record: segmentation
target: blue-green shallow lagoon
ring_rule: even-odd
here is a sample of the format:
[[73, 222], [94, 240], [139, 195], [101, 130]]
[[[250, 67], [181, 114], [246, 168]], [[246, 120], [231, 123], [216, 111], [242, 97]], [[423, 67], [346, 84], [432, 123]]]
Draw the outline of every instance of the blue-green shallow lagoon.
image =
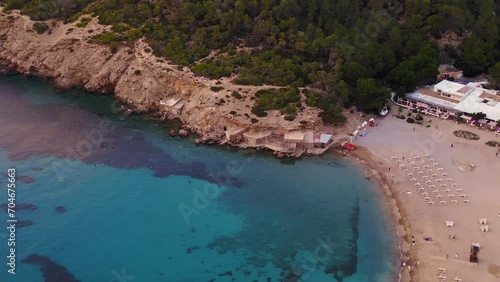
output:
[[166, 130], [155, 121], [125, 120], [115, 113], [110, 97], [89, 94], [78, 90], [58, 92], [46, 82], [37, 79], [16, 76], [0, 78], [0, 169], [2, 192], [0, 204], [7, 204], [6, 170], [15, 167], [18, 174], [16, 202], [18, 206], [16, 218], [30, 225], [16, 229], [16, 275], [7, 274], [7, 213], [2, 210], [0, 221], [0, 256], [3, 260], [0, 281], [58, 281], [120, 282], [151, 281], [193, 282], [204, 281], [393, 281], [399, 263], [394, 247], [397, 243], [388, 217], [384, 212], [376, 188], [364, 179], [361, 168], [333, 155], [290, 161], [277, 160], [267, 153], [195, 145], [188, 140], [168, 137]]

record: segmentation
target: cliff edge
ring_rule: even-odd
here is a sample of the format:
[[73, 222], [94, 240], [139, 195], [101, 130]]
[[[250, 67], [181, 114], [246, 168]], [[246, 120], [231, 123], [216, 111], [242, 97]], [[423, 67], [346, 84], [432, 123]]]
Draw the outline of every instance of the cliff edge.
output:
[[[128, 44], [117, 44], [113, 46], [89, 43], [92, 36], [110, 30], [109, 26], [99, 25], [96, 17], [83, 28], [77, 27], [75, 23], [45, 22], [51, 28], [40, 35], [33, 30], [34, 21], [16, 11], [6, 13], [0, 12], [0, 65], [20, 73], [53, 80], [57, 87], [63, 89], [78, 87], [92, 92], [113, 94], [116, 98], [130, 105], [137, 112], [161, 112], [166, 106], [166, 101], [180, 100], [184, 106], [175, 114], [188, 128], [201, 135], [209, 135], [218, 128], [247, 128], [247, 130], [271, 130], [275, 136], [291, 130], [319, 130], [324, 127], [318, 116], [319, 110], [304, 105], [294, 121], [286, 121], [278, 111], [268, 111], [269, 115], [263, 118], [257, 118], [251, 112], [255, 92], [268, 86], [247, 86], [235, 85], [231, 83], [232, 78], [212, 80], [196, 76], [189, 69], [174, 65], [163, 58], [154, 56], [150, 47], [142, 40]], [[241, 93], [241, 97], [234, 98], [233, 92]]]

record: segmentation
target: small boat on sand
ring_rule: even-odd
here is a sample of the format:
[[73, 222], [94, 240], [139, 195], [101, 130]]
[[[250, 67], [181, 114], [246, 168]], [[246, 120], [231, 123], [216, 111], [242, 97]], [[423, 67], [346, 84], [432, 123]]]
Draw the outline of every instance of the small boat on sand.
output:
[[341, 144], [342, 147], [348, 150], [352, 151], [356, 149], [357, 147], [356, 145], [350, 142], [345, 141], [344, 140]]
[[384, 108], [380, 111], [379, 115], [380, 113], [380, 116], [386, 116], [389, 112], [388, 108], [386, 107], [382, 107]]

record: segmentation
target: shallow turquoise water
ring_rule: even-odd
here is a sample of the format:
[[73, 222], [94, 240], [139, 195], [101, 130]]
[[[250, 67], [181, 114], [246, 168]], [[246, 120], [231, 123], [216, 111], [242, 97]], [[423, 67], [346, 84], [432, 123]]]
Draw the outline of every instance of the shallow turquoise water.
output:
[[[47, 82], [21, 77], [2, 77], [0, 81], [0, 162], [2, 193], [0, 204], [7, 203], [5, 171], [14, 166], [19, 175], [33, 177], [31, 182], [21, 177], [18, 183], [16, 203], [35, 204], [36, 210], [17, 210], [17, 219], [33, 221], [33, 225], [17, 228], [16, 245], [17, 256], [16, 275], [8, 274], [6, 265], [0, 275], [0, 281], [205, 281], [295, 281], [291, 277], [301, 277], [301, 281], [392, 281], [397, 260], [393, 247], [396, 243], [388, 219], [383, 212], [375, 188], [365, 181], [359, 168], [331, 154], [318, 159], [306, 158], [296, 161], [281, 161], [268, 154], [213, 147], [199, 147], [186, 140], [167, 137], [166, 130], [154, 122], [120, 120], [120, 116], [113, 113], [110, 97], [92, 95], [79, 91], [56, 92]], [[5, 228], [0, 228], [0, 258], [8, 255], [6, 241], [8, 234]], [[32, 254], [40, 256], [37, 264], [20, 262]], [[1, 213], [0, 224], [7, 224], [6, 212]], [[66, 212], [56, 212], [56, 206], [64, 207]]]

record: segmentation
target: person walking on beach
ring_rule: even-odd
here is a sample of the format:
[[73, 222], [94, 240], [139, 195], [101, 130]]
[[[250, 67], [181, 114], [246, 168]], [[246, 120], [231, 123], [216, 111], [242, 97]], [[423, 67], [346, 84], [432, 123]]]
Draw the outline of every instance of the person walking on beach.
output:
[[451, 143], [451, 148], [453, 148], [453, 143]]
[[499, 153], [497, 152], [496, 152], [496, 156], [497, 158]]
[[458, 258], [458, 253], [456, 253], [455, 256], [455, 258]]
[[415, 131], [415, 127], [413, 127], [413, 131]]

